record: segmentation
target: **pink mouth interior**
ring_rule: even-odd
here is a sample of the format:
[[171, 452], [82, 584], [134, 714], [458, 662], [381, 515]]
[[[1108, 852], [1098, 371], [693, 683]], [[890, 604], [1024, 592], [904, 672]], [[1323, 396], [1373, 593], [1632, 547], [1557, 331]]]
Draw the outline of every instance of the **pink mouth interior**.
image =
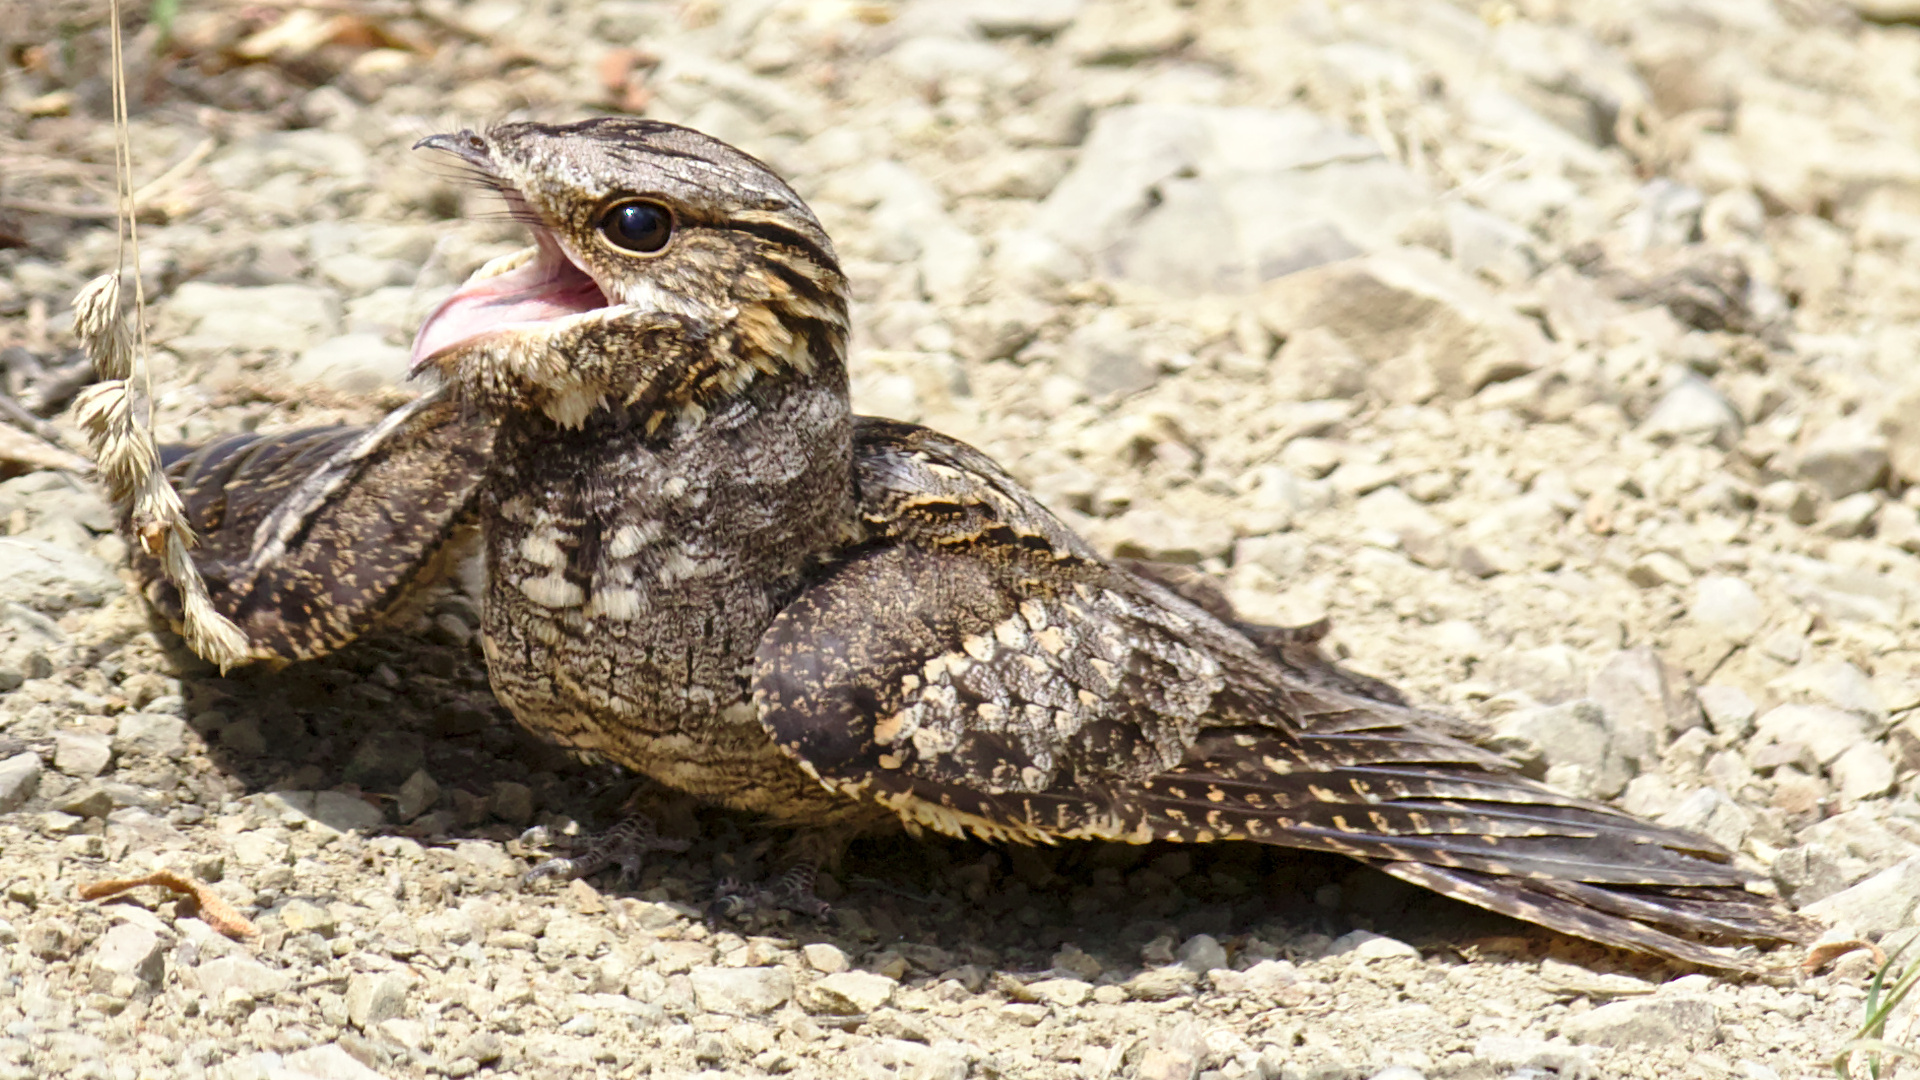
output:
[[610, 302], [595, 282], [568, 259], [557, 243], [545, 230], [535, 229], [538, 254], [516, 269], [464, 285], [440, 304], [422, 324], [413, 343], [412, 358], [415, 367], [457, 345], [491, 333], [524, 328], [553, 319], [608, 307]]

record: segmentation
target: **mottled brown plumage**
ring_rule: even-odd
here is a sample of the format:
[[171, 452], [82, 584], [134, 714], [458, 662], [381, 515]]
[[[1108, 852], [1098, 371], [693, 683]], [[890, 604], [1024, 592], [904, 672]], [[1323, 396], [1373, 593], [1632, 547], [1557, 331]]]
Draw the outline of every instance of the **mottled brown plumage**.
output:
[[[706, 799], [789, 823], [852, 830], [882, 823], [1033, 844], [1074, 837], [1132, 842], [1237, 839], [1341, 853], [1446, 894], [1577, 935], [1708, 965], [1740, 966], [1726, 942], [1797, 940], [1808, 931], [1710, 841], [1531, 783], [1497, 757], [1442, 734], [1393, 689], [1325, 661], [1313, 627], [1290, 631], [1239, 622], [1216, 588], [1188, 573], [1103, 559], [982, 453], [923, 427], [851, 415], [844, 364], [847, 290], [827, 237], [800, 199], [760, 163], [706, 136], [654, 121], [602, 120], [562, 127], [518, 123], [426, 140], [487, 180], [534, 231], [536, 248], [488, 269], [436, 311], [416, 340], [416, 365], [439, 372], [447, 388], [381, 437], [329, 432], [262, 445], [244, 462], [215, 447], [176, 467], [219, 569], [217, 603], [242, 616], [262, 655], [309, 656], [352, 636], [470, 515], [485, 536], [484, 644], [495, 691], [528, 728]], [[364, 567], [330, 547], [336, 522], [384, 499], [402, 507]], [[350, 466], [347, 447], [372, 447]]]

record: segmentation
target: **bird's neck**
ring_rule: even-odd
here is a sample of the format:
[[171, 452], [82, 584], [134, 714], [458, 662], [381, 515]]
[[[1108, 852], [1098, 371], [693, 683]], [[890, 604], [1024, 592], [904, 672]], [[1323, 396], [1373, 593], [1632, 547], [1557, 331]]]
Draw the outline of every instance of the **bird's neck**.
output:
[[[830, 369], [756, 379], [736, 395], [716, 400], [699, 420], [650, 428], [642, 416], [601, 409], [579, 427], [567, 428], [531, 411], [502, 418], [492, 479], [483, 501], [494, 559], [515, 565], [514, 573], [572, 581], [589, 600], [598, 583], [630, 584], [642, 591], [712, 591], [718, 603], [740, 590], [782, 594], [849, 541], [857, 528], [852, 463], [852, 418], [842, 365]], [[554, 595], [575, 595], [555, 585]]]

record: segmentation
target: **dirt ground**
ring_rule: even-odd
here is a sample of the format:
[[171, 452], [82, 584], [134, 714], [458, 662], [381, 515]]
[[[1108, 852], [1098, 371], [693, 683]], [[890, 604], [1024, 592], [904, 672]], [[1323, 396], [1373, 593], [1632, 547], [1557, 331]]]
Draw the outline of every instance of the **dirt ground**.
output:
[[[985, 448], [1103, 548], [1206, 568], [1255, 619], [1333, 622], [1332, 648], [1555, 784], [1704, 832], [1739, 852], [1799, 907], [1891, 949], [1920, 935], [1920, 25], [1920, 5], [1899, 0], [1522, 0], [811, 0], [214, 2], [139, 16], [127, 42], [160, 438], [369, 420], [416, 392], [402, 381], [412, 327], [467, 272], [524, 241], [496, 204], [408, 147], [423, 135], [507, 118], [570, 119], [616, 110], [692, 124], [762, 157], [789, 178], [827, 225], [856, 286], [855, 397], [862, 411], [931, 424]], [[1863, 1018], [1872, 958], [1857, 951], [1811, 975], [1731, 979], [1600, 949], [1433, 897], [1341, 860], [1237, 846], [1006, 850], [962, 842], [868, 842], [823, 889], [838, 920], [706, 924], [715, 879], [754, 873], [777, 838], [749, 821], [659, 797], [663, 821], [691, 850], [653, 858], [638, 881], [523, 887], [529, 825], [563, 836], [606, 826], [640, 782], [522, 733], [488, 692], [470, 595], [438, 602], [414, 633], [370, 639], [320, 663], [220, 677], [156, 628], [118, 571], [126, 553], [97, 484], [13, 460], [0, 484], [0, 1078], [715, 1076], [1372, 1080], [1569, 1077], [1820, 1077]], [[115, 261], [103, 7], [93, 3], [14, 4], [0, 14], [0, 362], [14, 427], [73, 439], [72, 293]], [[167, 867], [202, 879], [263, 931], [237, 943], [157, 888], [85, 903], [77, 885]], [[1912, 1004], [1885, 1034], [1920, 1042]]]

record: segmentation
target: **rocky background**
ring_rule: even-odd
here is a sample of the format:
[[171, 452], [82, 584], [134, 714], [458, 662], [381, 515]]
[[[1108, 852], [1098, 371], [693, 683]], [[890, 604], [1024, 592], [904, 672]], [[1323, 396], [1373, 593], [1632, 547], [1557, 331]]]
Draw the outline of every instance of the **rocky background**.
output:
[[[862, 410], [932, 424], [983, 446], [1103, 547], [1205, 567], [1258, 619], [1333, 618], [1333, 647], [1558, 785], [1706, 832], [1764, 869], [1792, 901], [1892, 950], [1920, 932], [1920, 30], [1912, 0], [1461, 0], [581, 0], [349, 0], [313, 6], [187, 0], [136, 18], [128, 46], [161, 438], [371, 419], [399, 400], [411, 328], [465, 273], [523, 241], [495, 204], [407, 148], [424, 134], [497, 119], [630, 111], [693, 124], [764, 157], [808, 197], [838, 243], [857, 290], [854, 384]], [[750, 822], [657, 799], [688, 853], [656, 856], [636, 884], [521, 888], [530, 824], [562, 836], [607, 825], [636, 782], [524, 736], [486, 692], [469, 596], [448, 596], [418, 628], [301, 668], [218, 677], [154, 627], [118, 572], [125, 554], [97, 485], [62, 465], [63, 407], [86, 376], [65, 329], [74, 288], [115, 261], [103, 5], [59, 0], [0, 12], [0, 801], [0, 1078], [764, 1076], [1388, 1080], [1570, 1076], [1774, 1079], [1819, 1076], [1862, 1018], [1871, 957], [1859, 951], [1809, 977], [1727, 981], [1597, 949], [1430, 897], [1338, 860], [1256, 850], [870, 843], [823, 887], [839, 920], [706, 925], [700, 913], [718, 876], [757, 873], [770, 839]], [[76, 900], [78, 884], [161, 867], [200, 877], [262, 927], [236, 943], [154, 888], [110, 904]], [[1917, 1038], [1910, 1006], [1887, 1034]]]

